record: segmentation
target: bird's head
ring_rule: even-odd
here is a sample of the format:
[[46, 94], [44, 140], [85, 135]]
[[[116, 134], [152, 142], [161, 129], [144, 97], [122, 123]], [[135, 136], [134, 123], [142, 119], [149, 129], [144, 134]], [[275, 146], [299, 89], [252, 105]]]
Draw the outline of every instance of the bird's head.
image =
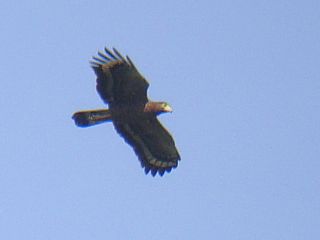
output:
[[173, 111], [170, 105], [166, 102], [149, 102], [145, 104], [144, 112], [153, 112], [158, 114], [167, 112], [171, 112]]

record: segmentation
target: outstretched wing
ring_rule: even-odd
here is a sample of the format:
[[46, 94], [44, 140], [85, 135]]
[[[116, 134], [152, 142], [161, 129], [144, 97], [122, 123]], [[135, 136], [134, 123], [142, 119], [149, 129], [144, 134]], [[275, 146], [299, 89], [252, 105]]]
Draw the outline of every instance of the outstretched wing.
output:
[[180, 157], [175, 145], [174, 141], [169, 132], [165, 129], [154, 115], [150, 115], [143, 117], [139, 118], [139, 121], [130, 122], [126, 123], [120, 122], [114, 122], [115, 127], [119, 134], [124, 138], [126, 142], [132, 146], [142, 165], [145, 169], [146, 174], [150, 171], [154, 177], [158, 171], [162, 177], [165, 171], [170, 172], [172, 168], [176, 168], [180, 159]]
[[123, 104], [140, 102], [147, 103], [147, 91], [149, 84], [145, 79], [138, 71], [128, 56], [127, 55], [125, 59], [114, 47], [113, 52], [106, 48], [105, 49], [105, 53], [98, 52], [99, 57], [93, 57], [93, 61], [91, 61], [92, 68], [93, 68], [97, 76], [97, 90], [101, 98], [107, 103]]

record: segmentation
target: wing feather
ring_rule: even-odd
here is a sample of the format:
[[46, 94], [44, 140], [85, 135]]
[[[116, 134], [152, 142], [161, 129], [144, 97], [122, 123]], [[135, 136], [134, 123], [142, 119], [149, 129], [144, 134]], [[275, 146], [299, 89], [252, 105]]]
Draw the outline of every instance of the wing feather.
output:
[[127, 64], [127, 63], [124, 57], [114, 48], [113, 49], [114, 53], [119, 57], [119, 60], [120, 58], [122, 62]]
[[114, 122], [115, 127], [117, 131], [125, 140], [128, 144], [132, 146], [141, 163], [142, 167], [144, 167], [147, 174], [150, 170], [153, 177], [157, 172], [162, 176], [166, 172], [170, 172], [172, 168], [176, 168], [180, 159], [179, 154], [175, 146], [174, 140], [169, 133], [161, 124], [155, 117], [152, 119], [142, 119], [138, 122], [122, 123], [118, 122]]
[[103, 53], [99, 51], [98, 50], [98, 55], [102, 58], [106, 60], [107, 62], [105, 62], [106, 64], [108, 61], [112, 61], [112, 59], [107, 56]]
[[111, 51], [107, 48], [105, 48], [105, 52], [115, 60], [119, 60], [118, 59], [112, 52], [113, 51]]
[[97, 76], [97, 90], [102, 99], [107, 103], [122, 104], [131, 104], [135, 102], [140, 102], [144, 103], [147, 102], [147, 91], [149, 84], [145, 79], [138, 71], [131, 60], [127, 56], [127, 60], [115, 49], [113, 49], [114, 53], [110, 49], [105, 48], [106, 54], [98, 51], [98, 57], [93, 57], [93, 61], [91, 61], [91, 65], [95, 72]]

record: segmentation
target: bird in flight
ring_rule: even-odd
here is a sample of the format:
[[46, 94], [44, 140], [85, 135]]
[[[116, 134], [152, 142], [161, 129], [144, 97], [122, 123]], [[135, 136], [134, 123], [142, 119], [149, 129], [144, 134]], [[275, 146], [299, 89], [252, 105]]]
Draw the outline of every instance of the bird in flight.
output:
[[180, 156], [171, 135], [162, 125], [157, 118], [159, 114], [173, 111], [168, 103], [150, 101], [147, 96], [147, 91], [149, 84], [145, 78], [141, 75], [131, 60], [128, 56], [124, 57], [113, 47], [113, 52], [105, 47], [104, 52], [98, 52], [98, 57], [94, 57], [90, 63], [97, 77], [96, 82], [96, 89], [102, 99], [109, 107], [109, 109], [85, 110], [74, 113], [72, 117], [78, 127], [87, 127], [106, 122], [112, 122], [116, 130], [133, 149], [139, 160], [147, 175], [150, 171], [153, 177], [158, 173], [161, 177], [166, 172], [170, 172], [172, 169], [177, 167]]

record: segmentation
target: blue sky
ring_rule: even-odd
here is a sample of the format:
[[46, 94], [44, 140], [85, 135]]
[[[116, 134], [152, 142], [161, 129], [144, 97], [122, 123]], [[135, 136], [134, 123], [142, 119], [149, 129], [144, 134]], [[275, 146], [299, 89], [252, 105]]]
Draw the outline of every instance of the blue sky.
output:
[[[320, 239], [320, 203], [320, 123], [320, 2], [315, 1], [227, 1], [58, 1], [5, 1], [0, 4], [1, 65], [0, 70], [1, 77], [0, 102], [2, 120], [0, 127], [0, 238], [8, 240], [72, 239], [226, 239], [230, 240], [281, 239]], [[117, 48], [121, 53], [129, 55], [141, 72], [150, 81], [149, 95], [152, 100], [167, 100], [174, 109], [173, 113], [160, 116], [161, 120], [174, 136], [182, 158], [178, 168], [161, 178], [145, 175], [133, 151], [116, 133], [111, 123], [86, 129], [76, 128], [71, 119], [72, 112], [79, 110], [105, 107], [95, 91], [95, 77], [87, 61], [105, 46]]]

